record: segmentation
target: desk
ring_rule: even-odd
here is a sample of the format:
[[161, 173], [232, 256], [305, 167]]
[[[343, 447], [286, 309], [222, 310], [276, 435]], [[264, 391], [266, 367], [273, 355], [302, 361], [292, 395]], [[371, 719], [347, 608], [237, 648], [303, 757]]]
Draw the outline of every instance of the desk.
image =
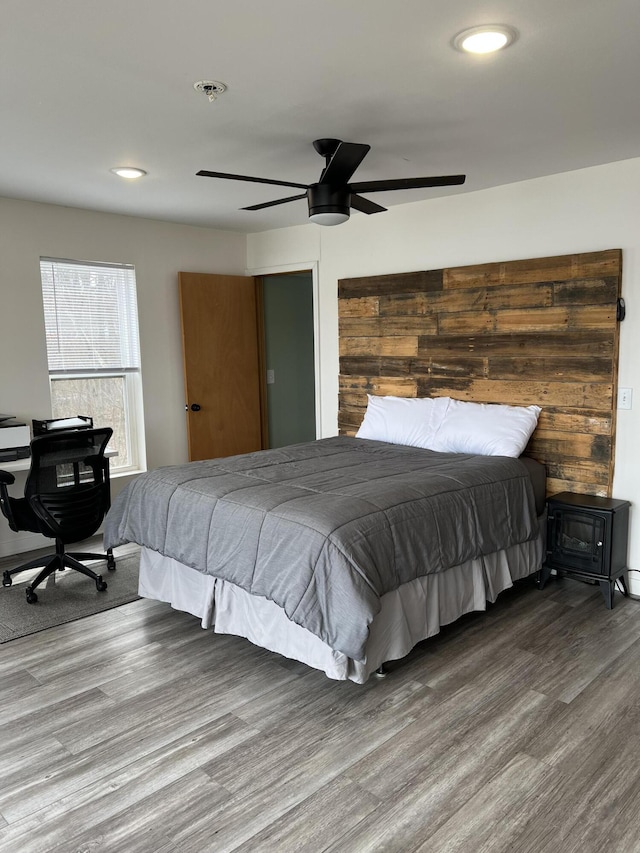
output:
[[[9, 461], [0, 461], [0, 470], [11, 472], [29, 471], [31, 464], [31, 456], [21, 459]], [[112, 458], [118, 456], [118, 451], [107, 449], [105, 452], [105, 458]]]

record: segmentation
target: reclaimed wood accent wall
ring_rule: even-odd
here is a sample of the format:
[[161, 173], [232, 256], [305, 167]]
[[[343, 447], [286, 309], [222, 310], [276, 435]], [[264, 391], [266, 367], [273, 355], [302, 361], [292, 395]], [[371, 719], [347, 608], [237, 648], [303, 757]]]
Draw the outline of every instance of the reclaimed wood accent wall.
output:
[[621, 285], [622, 250], [608, 251], [340, 280], [338, 286], [340, 353], [339, 432], [354, 435], [361, 422], [367, 405], [367, 394], [403, 396], [450, 396], [461, 400], [516, 405], [540, 405], [543, 413], [525, 453], [547, 465], [548, 494], [564, 491], [610, 496], [613, 480], [619, 327], [617, 308]]

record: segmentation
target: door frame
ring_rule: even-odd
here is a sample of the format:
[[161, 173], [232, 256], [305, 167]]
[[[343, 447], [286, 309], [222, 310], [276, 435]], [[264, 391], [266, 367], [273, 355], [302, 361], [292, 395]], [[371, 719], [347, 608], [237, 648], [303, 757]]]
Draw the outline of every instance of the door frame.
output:
[[308, 263], [286, 264], [245, 270], [246, 275], [259, 279], [267, 276], [283, 274], [310, 272], [312, 279], [313, 317], [314, 341], [314, 368], [315, 390], [315, 411], [316, 439], [321, 437], [322, 422], [321, 411], [321, 369], [319, 303], [319, 284], [318, 261], [313, 261]]

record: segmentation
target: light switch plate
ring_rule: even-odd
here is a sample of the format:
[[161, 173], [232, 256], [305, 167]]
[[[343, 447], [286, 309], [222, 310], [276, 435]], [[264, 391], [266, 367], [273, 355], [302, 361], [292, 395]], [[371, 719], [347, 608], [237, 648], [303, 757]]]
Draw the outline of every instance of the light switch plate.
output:
[[275, 382], [275, 371], [272, 369], [268, 369], [266, 372], [266, 380], [267, 384], [274, 384]]
[[632, 388], [624, 387], [619, 387], [618, 392], [617, 409], [624, 409], [628, 410], [632, 409]]

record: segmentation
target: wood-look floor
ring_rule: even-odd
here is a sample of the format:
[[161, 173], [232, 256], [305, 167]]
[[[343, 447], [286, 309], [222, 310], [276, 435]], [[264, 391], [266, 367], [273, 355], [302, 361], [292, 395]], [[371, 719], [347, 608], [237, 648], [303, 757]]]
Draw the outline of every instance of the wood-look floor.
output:
[[255, 647], [244, 640], [203, 631], [197, 620], [157, 602], [139, 601], [0, 646], [0, 853], [221, 853], [226, 850], [252, 853], [397, 851], [403, 853], [510, 851], [518, 853], [637, 853], [640, 849], [640, 603], [617, 595], [614, 610], [607, 611], [598, 587], [553, 578], [542, 593], [527, 582], [504, 594], [486, 613], [466, 617], [417, 649], [383, 680], [373, 678], [364, 686], [331, 681], [322, 674]]

